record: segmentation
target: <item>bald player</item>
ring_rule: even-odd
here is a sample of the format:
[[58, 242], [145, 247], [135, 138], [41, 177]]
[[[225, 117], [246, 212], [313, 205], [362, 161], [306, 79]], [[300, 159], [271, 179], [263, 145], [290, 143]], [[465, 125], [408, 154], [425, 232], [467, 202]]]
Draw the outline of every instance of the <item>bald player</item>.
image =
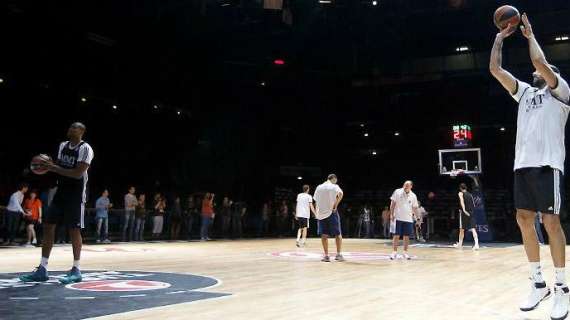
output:
[[57, 224], [63, 224], [67, 226], [72, 243], [74, 261], [71, 270], [60, 281], [63, 285], [75, 282], [80, 282], [82, 278], [80, 270], [80, 259], [82, 244], [81, 230], [84, 226], [84, 208], [86, 200], [86, 188], [88, 180], [88, 169], [94, 156], [94, 152], [89, 144], [82, 140], [86, 128], [84, 124], [77, 122], [71, 125], [67, 133], [68, 140], [60, 144], [56, 163], [51, 160], [43, 162], [46, 168], [57, 175], [57, 191], [44, 219], [44, 240], [42, 244], [42, 252], [40, 264], [33, 273], [20, 276], [20, 280], [26, 282], [46, 282], [49, 278], [47, 268], [49, 258], [54, 241], [55, 230]]
[[418, 203], [416, 195], [412, 191], [413, 184], [412, 181], [406, 181], [401, 189], [396, 189], [391, 196], [390, 215], [392, 221], [396, 220], [395, 232], [393, 236], [393, 252], [390, 256], [391, 261], [392, 260], [396, 259], [400, 238], [402, 238], [404, 243], [404, 248], [403, 257], [408, 260], [412, 258], [408, 253], [409, 239], [415, 230], [413, 224], [416, 213], [415, 213], [418, 207]]

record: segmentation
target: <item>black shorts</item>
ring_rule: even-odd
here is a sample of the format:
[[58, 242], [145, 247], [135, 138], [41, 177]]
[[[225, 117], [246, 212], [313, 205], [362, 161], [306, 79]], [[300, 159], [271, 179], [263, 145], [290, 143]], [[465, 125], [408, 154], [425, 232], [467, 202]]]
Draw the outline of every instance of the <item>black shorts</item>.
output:
[[473, 212], [470, 213], [470, 216], [468, 216], [464, 213], [462, 212], [460, 215], [460, 223], [459, 228], [461, 229], [468, 230], [476, 228], [473, 217]]
[[72, 201], [58, 201], [54, 200], [48, 209], [44, 221], [48, 224], [52, 224], [65, 225], [70, 228], [84, 228], [84, 214], [85, 208], [84, 204], [80, 201], [70, 202]]
[[299, 217], [297, 218], [298, 228], [308, 228], [308, 218]]
[[521, 209], [548, 214], [558, 214], [565, 213], [564, 192], [564, 176], [560, 170], [546, 166], [537, 168], [527, 168], [517, 169], [514, 174], [514, 201], [516, 209]]

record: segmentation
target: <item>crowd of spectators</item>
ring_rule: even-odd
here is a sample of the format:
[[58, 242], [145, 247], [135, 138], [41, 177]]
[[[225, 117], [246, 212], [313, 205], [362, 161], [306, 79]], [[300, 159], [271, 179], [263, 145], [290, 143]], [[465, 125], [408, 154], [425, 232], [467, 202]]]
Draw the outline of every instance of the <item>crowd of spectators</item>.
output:
[[[220, 197], [211, 192], [203, 192], [188, 194], [164, 194], [160, 191], [149, 194], [137, 191], [136, 186], [125, 187], [124, 192], [112, 193], [108, 190], [103, 190], [86, 205], [84, 234], [85, 240], [100, 243], [163, 240], [189, 240], [234, 239], [246, 237], [288, 237], [296, 235], [295, 204], [294, 199], [267, 200], [261, 203], [251, 203], [241, 200], [233, 200], [228, 194]], [[42, 219], [57, 189], [53, 188], [41, 191], [31, 189], [23, 183], [11, 196], [6, 207], [0, 207], [0, 244], [33, 246], [41, 243]], [[347, 199], [340, 207], [342, 228], [344, 237], [367, 238], [390, 238], [389, 199], [372, 205], [369, 201]], [[427, 198], [425, 217], [432, 217], [436, 224], [436, 228], [444, 233], [439, 239], [446, 240], [453, 237], [454, 221], [454, 209], [450, 207], [448, 212], [439, 212], [433, 199]], [[56, 243], [63, 243], [69, 241], [65, 226], [58, 226]], [[309, 235], [316, 236], [316, 222], [313, 217], [310, 222]], [[423, 232], [429, 224], [425, 218]]]

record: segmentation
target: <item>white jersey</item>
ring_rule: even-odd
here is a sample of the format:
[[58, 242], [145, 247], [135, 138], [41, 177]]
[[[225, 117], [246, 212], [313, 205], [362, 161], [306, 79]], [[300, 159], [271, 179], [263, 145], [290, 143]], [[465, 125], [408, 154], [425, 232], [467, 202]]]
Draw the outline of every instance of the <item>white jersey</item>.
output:
[[343, 193], [340, 187], [336, 184], [331, 183], [330, 181], [327, 181], [317, 187], [315, 191], [314, 198], [316, 202], [316, 216], [318, 220], [326, 219], [332, 214], [332, 210], [335, 203], [338, 195]]
[[395, 202], [395, 206], [394, 211], [395, 220], [407, 222], [414, 222], [413, 217], [413, 212], [414, 208], [418, 208], [418, 203], [416, 195], [411, 191], [408, 193], [405, 192], [403, 188], [395, 190], [392, 195], [390, 199]]
[[518, 110], [514, 171], [521, 168], [549, 166], [564, 172], [565, 150], [565, 127], [570, 109], [568, 103], [570, 96], [570, 90], [566, 81], [558, 76], [558, 88], [552, 89], [547, 86], [541, 89], [532, 87], [527, 83], [517, 80], [517, 91], [512, 97], [519, 103]]
[[305, 218], [310, 218], [310, 205], [313, 201], [313, 199], [311, 195], [307, 193], [301, 193], [297, 195], [296, 213], [296, 217]]

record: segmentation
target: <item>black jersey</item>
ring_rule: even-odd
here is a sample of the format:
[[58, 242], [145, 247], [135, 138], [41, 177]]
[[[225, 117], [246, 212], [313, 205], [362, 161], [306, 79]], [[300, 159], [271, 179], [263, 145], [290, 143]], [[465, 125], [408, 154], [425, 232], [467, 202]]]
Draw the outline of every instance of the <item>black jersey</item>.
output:
[[475, 207], [475, 205], [473, 197], [471, 193], [467, 191], [463, 191], [463, 197], [464, 201], [465, 209], [469, 214], [473, 214]]
[[[76, 168], [79, 162], [90, 164], [94, 156], [92, 148], [86, 142], [82, 141], [73, 147], [69, 141], [60, 144], [57, 161], [57, 165], [66, 169], [72, 169]], [[82, 203], [86, 203], [86, 191], [88, 179], [88, 175], [86, 171], [80, 179], [61, 176], [61, 175], [57, 177], [58, 182], [57, 184], [58, 188], [56, 196], [62, 200], [66, 201], [66, 200], [74, 202], [79, 199]], [[61, 199], [63, 198], [71, 198], [69, 199]]]

